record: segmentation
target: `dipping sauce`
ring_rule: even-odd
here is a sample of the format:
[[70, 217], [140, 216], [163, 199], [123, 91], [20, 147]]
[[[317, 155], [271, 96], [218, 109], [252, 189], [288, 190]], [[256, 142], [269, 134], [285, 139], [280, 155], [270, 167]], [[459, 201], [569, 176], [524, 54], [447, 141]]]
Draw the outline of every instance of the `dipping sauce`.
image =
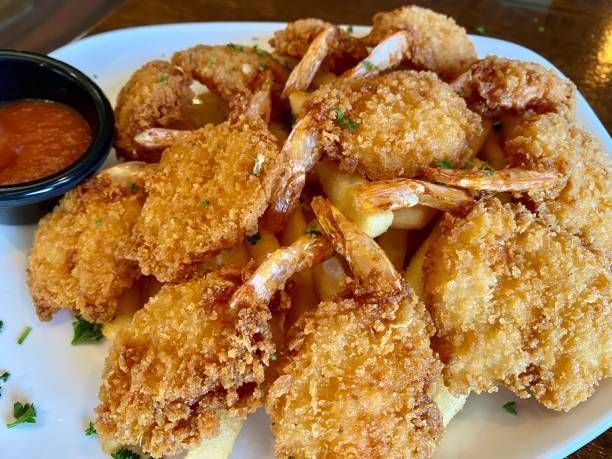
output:
[[30, 100], [21, 100], [0, 104], [0, 185], [24, 183], [51, 175], [62, 170], [72, 164], [84, 154], [91, 142], [92, 136], [88, 123], [76, 110], [62, 103], [35, 99]]

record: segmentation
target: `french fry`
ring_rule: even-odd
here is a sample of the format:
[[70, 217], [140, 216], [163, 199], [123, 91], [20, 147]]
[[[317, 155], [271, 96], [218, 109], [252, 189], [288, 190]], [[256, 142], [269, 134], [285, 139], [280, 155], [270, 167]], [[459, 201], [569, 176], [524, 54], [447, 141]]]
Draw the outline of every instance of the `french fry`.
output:
[[334, 82], [338, 77], [334, 73], [325, 71], [318, 71], [315, 75], [311, 83], [311, 88], [316, 89], [322, 86]]
[[302, 113], [304, 109], [304, 105], [309, 96], [309, 93], [304, 91], [295, 91], [290, 93], [288, 97], [292, 115], [294, 119], [298, 118], [301, 113]]
[[141, 294], [139, 286], [136, 284], [123, 293], [119, 299], [118, 309], [116, 314], [112, 321], [104, 324], [102, 328], [102, 333], [107, 339], [112, 341], [122, 329], [126, 328], [131, 322], [132, 317], [135, 312], [143, 306], [143, 302], [141, 300]]
[[377, 242], [384, 251], [397, 270], [401, 271], [403, 270], [408, 246], [408, 231], [406, 230], [391, 228], [377, 238]]
[[233, 448], [235, 442], [245, 421], [243, 419], [231, 417], [226, 414], [221, 414], [221, 422], [219, 435], [213, 438], [204, 440], [198, 445], [190, 449], [186, 454], [185, 459], [226, 459], [230, 454]]
[[251, 237], [250, 241], [246, 243], [249, 253], [258, 265], [262, 263], [268, 256], [268, 255], [281, 247], [279, 242], [275, 235], [271, 231], [265, 230], [261, 230], [259, 233], [259, 239], [255, 236]]
[[298, 207], [289, 218], [281, 236], [281, 241], [284, 246], [288, 246], [290, 245], [301, 236], [305, 234], [308, 226], [304, 215], [301, 209]]
[[324, 160], [317, 163], [316, 170], [322, 187], [329, 199], [345, 216], [353, 221], [359, 228], [371, 237], [376, 237], [384, 233], [392, 224], [394, 217], [393, 212], [389, 211], [375, 212], [363, 212], [357, 209], [357, 197], [359, 186], [367, 182], [364, 178], [357, 174], [353, 174], [341, 172], [335, 164], [328, 160]]
[[417, 205], [409, 208], [400, 209], [393, 211], [393, 220], [390, 228], [401, 229], [422, 229], [430, 222], [437, 212], [435, 209], [421, 205]]
[[243, 266], [249, 261], [250, 257], [249, 251], [244, 243], [236, 246], [232, 248], [221, 251], [215, 258], [216, 264], [219, 266]]
[[487, 120], [483, 120], [483, 129], [480, 136], [476, 140], [473, 145], [473, 151], [480, 151], [484, 144], [486, 140], [490, 135], [491, 132], [493, 132], [492, 125], [491, 121]]
[[482, 159], [488, 162], [492, 168], [497, 170], [505, 168], [508, 163], [503, 150], [500, 145], [500, 141], [499, 137], [495, 131], [491, 130], [484, 143], [480, 155]]
[[345, 270], [342, 259], [336, 255], [313, 268], [313, 276], [315, 289], [321, 301], [326, 300], [340, 295], [346, 289], [346, 281], [348, 276]]
[[441, 377], [439, 381], [431, 386], [430, 395], [431, 397], [438, 407], [442, 415], [444, 428], [446, 427], [454, 416], [462, 409], [466, 402], [469, 394], [456, 396], [450, 393], [444, 384]]

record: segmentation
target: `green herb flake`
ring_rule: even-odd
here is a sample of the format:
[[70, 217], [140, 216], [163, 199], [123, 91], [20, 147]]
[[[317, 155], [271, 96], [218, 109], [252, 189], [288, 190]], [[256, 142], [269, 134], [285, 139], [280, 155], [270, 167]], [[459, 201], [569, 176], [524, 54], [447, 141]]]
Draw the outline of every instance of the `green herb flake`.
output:
[[277, 356], [276, 354], [272, 354], [270, 357], [271, 362], [272, 361], [276, 361], [277, 360]]
[[495, 172], [493, 168], [485, 161], [483, 161], [480, 165], [480, 169], [486, 171], [488, 176], [493, 176]]
[[0, 376], [0, 380], [3, 380], [1, 381], [6, 382], [10, 376], [10, 373], [8, 371], [4, 371]]
[[495, 121], [492, 126], [494, 131], [496, 132], [500, 132], [503, 128], [503, 125], [501, 121]]
[[260, 72], [262, 72], [268, 68], [267, 64], [263, 63], [259, 64], [258, 63], [257, 70]]
[[85, 430], [84, 429], [85, 435], [89, 436], [97, 434], [95, 427], [91, 421], [90, 420], [89, 424]]
[[347, 30], [348, 33], [352, 34], [353, 32], [353, 26], [351, 25], [349, 25], [346, 30]]
[[452, 169], [454, 168], [454, 164], [448, 161], [441, 161], [435, 163], [435, 166], [439, 168]]
[[337, 108], [335, 110], [337, 116], [336, 121], [337, 124], [347, 127], [352, 132], [354, 132], [359, 126], [359, 124], [350, 120], [350, 119], [345, 118], [343, 113], [341, 109]]
[[265, 162], [266, 157], [262, 153], [258, 153], [255, 159], [254, 165], [252, 171], [252, 172], [255, 176], [259, 176], [260, 175], [262, 170], [263, 170], [263, 166]]
[[369, 61], [364, 59], [363, 64], [367, 71], [369, 71], [376, 68], [378, 67]]
[[29, 326], [28, 326], [24, 328], [22, 332], [18, 338], [17, 343], [21, 345], [25, 340], [28, 336], [32, 330], [33, 329]]
[[475, 29], [476, 32], [481, 35], [485, 35], [486, 31], [485, 27], [483, 26], [477, 26]]
[[269, 54], [269, 52], [260, 48], [259, 47], [256, 43], [252, 48], [253, 52], [260, 56], [268, 56]]
[[23, 404], [20, 402], [15, 402], [14, 405], [13, 413], [15, 420], [12, 422], [6, 424], [8, 428], [12, 428], [20, 424], [27, 423], [36, 423], [36, 411], [33, 403], [31, 404], [29, 403]]
[[468, 161], [463, 164], [462, 169], [472, 169], [476, 166], [475, 165], [472, 161]]
[[0, 331], [2, 331], [3, 327], [4, 324], [2, 320], [0, 320]]
[[132, 451], [126, 448], [123, 447], [110, 455], [114, 459], [140, 459], [140, 456]]
[[134, 182], [129, 182], [129, 184], [128, 185], [131, 190], [135, 192], [138, 188], [138, 184]]
[[85, 321], [80, 315], [76, 315], [73, 324], [73, 338], [71, 342], [72, 345], [77, 345], [99, 341], [103, 338], [102, 329], [102, 324]]
[[315, 229], [310, 229], [304, 233], [307, 235], [316, 236], [320, 236], [322, 233], [319, 231]]
[[541, 33], [545, 32], [545, 27], [543, 26], [539, 26], [537, 30], [539, 30], [537, 31]]
[[512, 401], [513, 402], [508, 402], [503, 405], [502, 408], [507, 412], [514, 415], [517, 415], [516, 406], [516, 402]]
[[160, 83], [164, 83], [164, 84], [168, 82], [168, 75], [166, 74], [162, 74], [161, 76], [160, 74], [159, 81]]
[[210, 58], [208, 62], [209, 62], [210, 65], [215, 65], [217, 62], [216, 58], [212, 57], [214, 58]]
[[99, 228], [100, 227], [102, 226], [103, 222], [104, 221], [100, 218], [97, 218], [95, 221], [95, 226]]
[[208, 199], [204, 199], [200, 202], [200, 206], [204, 207], [209, 206], [210, 202]]
[[236, 44], [232, 43], [228, 43], [226, 46], [233, 51], [242, 52], [244, 51], [244, 47], [242, 46], [237, 46]]
[[258, 232], [250, 236], [247, 236], [247, 238], [248, 242], [252, 245], [256, 245], [256, 244], [261, 238], [261, 234]]

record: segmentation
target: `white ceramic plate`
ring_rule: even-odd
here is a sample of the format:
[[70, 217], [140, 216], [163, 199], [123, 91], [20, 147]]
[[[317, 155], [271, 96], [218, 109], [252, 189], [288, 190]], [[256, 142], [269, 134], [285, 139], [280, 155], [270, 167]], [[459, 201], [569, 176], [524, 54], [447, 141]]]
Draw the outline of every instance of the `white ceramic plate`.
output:
[[[83, 430], [93, 415], [104, 358], [108, 344], [71, 346], [71, 315], [63, 311], [48, 323], [40, 323], [36, 318], [25, 282], [25, 268], [35, 226], [0, 226], [0, 319], [5, 323], [0, 335], [0, 370], [9, 370], [12, 376], [2, 389], [0, 404], [0, 458], [104, 458], [96, 438], [85, 436]], [[605, 381], [592, 398], [565, 415], [544, 409], [533, 400], [520, 400], [506, 390], [493, 395], [471, 396], [464, 410], [452, 421], [436, 454], [436, 459], [463, 457], [477, 458], [544, 457], [564, 457], [612, 426], [612, 381]], [[54, 52], [52, 56], [70, 63], [97, 81], [112, 102], [133, 71], [150, 59], [169, 58], [173, 52], [199, 43], [224, 44], [229, 42], [264, 45], [273, 32], [285, 25], [276, 23], [192, 23], [126, 29], [98, 35], [72, 43]], [[232, 458], [272, 458], [273, 442], [265, 413], [261, 410], [249, 418], [234, 448]], [[548, 67], [553, 66], [538, 54], [515, 44], [487, 37], [473, 36], [479, 56], [490, 54], [538, 62]], [[606, 131], [583, 97], [579, 94], [577, 112], [578, 121], [602, 142], [607, 153], [612, 154], [612, 143]], [[5, 420], [12, 418], [12, 407], [15, 400], [33, 401], [38, 411], [37, 424], [23, 425], [10, 430], [4, 428]], [[518, 416], [507, 414], [501, 406], [508, 401], [517, 401]], [[15, 343], [24, 326], [31, 326], [33, 330], [23, 345]], [[367, 28], [355, 27], [356, 34], [366, 33]]]

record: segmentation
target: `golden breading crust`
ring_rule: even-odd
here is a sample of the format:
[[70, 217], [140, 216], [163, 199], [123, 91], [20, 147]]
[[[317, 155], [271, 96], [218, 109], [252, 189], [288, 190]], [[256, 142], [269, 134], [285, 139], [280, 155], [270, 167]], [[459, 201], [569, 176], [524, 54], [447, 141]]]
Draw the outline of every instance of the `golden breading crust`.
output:
[[265, 305], [259, 309], [243, 310], [227, 308], [227, 303], [242, 280], [240, 269], [224, 269], [182, 284], [166, 285], [145, 306], [134, 315], [131, 326], [122, 330], [115, 339], [106, 360], [97, 413], [96, 429], [101, 438], [127, 445], [141, 445], [144, 451], [155, 456], [172, 455], [200, 443], [202, 439], [216, 436], [219, 431], [219, 409], [233, 417], [244, 417], [258, 407], [263, 396], [264, 366], [274, 351], [268, 322], [271, 314]]
[[475, 49], [468, 37], [464, 28], [460, 26], [451, 18], [428, 9], [415, 6], [405, 6], [392, 11], [377, 13], [373, 19], [373, 27], [370, 33], [363, 39], [368, 46], [374, 46], [390, 35], [399, 31], [404, 30], [411, 32], [414, 42], [411, 47], [411, 54], [410, 63], [418, 69], [429, 70], [435, 72], [444, 80], [451, 80], [466, 70], [477, 58]]
[[192, 76], [228, 102], [238, 95], [247, 91], [249, 83], [260, 73], [267, 69], [272, 74], [272, 93], [277, 99], [289, 75], [288, 70], [266, 51], [242, 45], [229, 44], [217, 46], [200, 45], [175, 53], [172, 58], [172, 63], [180, 67], [183, 71]]
[[308, 99], [304, 113], [314, 118], [318, 129], [323, 132], [320, 146], [331, 157], [339, 160], [342, 168], [351, 171], [355, 170], [373, 180], [415, 176], [421, 167], [428, 166], [439, 161], [462, 163], [474, 155], [475, 145], [483, 132], [480, 117], [466, 108], [466, 103], [432, 72], [399, 71], [384, 75], [365, 79], [340, 80], [336, 83], [323, 86]]
[[[273, 38], [268, 41], [278, 54], [298, 58], [303, 57], [309, 47], [318, 34], [328, 27], [332, 27], [334, 25], [316, 18], [298, 19], [288, 24], [286, 28], [275, 32]], [[323, 61], [322, 68], [338, 74], [352, 67], [368, 55], [367, 48], [361, 41], [342, 29], [338, 27], [332, 51]]]
[[222, 249], [231, 247], [257, 231], [258, 220], [268, 206], [272, 185], [279, 173], [278, 148], [275, 138], [260, 120], [235, 124], [225, 123], [215, 126], [209, 125], [186, 136], [165, 151], [157, 169], [146, 182], [147, 199], [134, 231], [134, 243], [129, 256], [137, 259], [143, 273], [154, 275], [160, 281], [176, 281], [190, 277], [198, 263], [215, 254]]
[[137, 264], [124, 258], [129, 238], [144, 201], [144, 190], [143, 181], [135, 177], [132, 186], [120, 185], [107, 176], [99, 175], [68, 192], [55, 209], [41, 220], [35, 236], [28, 267], [28, 284], [39, 318], [44, 321], [50, 320], [56, 311], [66, 308], [83, 315], [88, 321], [105, 322], [112, 320], [117, 308], [118, 297], [129, 287], [140, 274]]
[[612, 294], [612, 277], [602, 258], [585, 249], [579, 239], [566, 233], [553, 231], [520, 204], [501, 204], [496, 198], [480, 203], [464, 218], [456, 218], [447, 213], [441, 223], [439, 235], [431, 245], [424, 265], [426, 297], [438, 333], [432, 343], [445, 365], [443, 372], [446, 384], [453, 393], [495, 391], [499, 385], [506, 386], [522, 397], [529, 397], [529, 392], [547, 407], [566, 412], [591, 396], [600, 379], [612, 375], [612, 311], [610, 301]]
[[529, 193], [529, 205], [534, 207], [538, 214], [553, 226], [580, 237], [589, 248], [605, 255], [608, 259], [612, 258], [612, 164], [596, 139], [560, 114], [546, 114], [523, 120], [515, 126], [505, 144], [505, 148], [511, 167], [523, 167], [536, 170], [545, 168], [557, 170], [564, 175], [565, 179], [558, 188], [547, 194]]
[[[425, 312], [414, 297], [391, 298], [391, 304], [384, 304], [389, 298], [374, 299], [370, 296], [353, 299], [326, 301], [300, 319], [296, 325], [298, 331], [281, 363], [280, 376], [272, 385], [267, 396], [266, 405], [275, 438], [276, 457], [368, 457], [375, 458], [398, 457], [430, 457], [442, 433], [442, 418], [437, 407], [427, 394], [427, 390], [440, 375], [440, 365], [430, 349], [428, 321], [424, 319]], [[398, 311], [387, 320], [382, 317], [399, 307]]]
[[537, 113], [558, 112], [572, 118], [575, 105], [575, 86], [570, 80], [561, 77], [553, 70], [548, 70], [539, 64], [529, 62], [507, 59], [495, 56], [489, 56], [476, 62], [464, 73], [457, 78], [451, 85], [467, 102], [470, 108], [484, 116], [498, 116], [505, 113], [516, 114], [532, 111]]
[[175, 69], [173, 65], [168, 62], [158, 60], [147, 63], [134, 73], [119, 93], [115, 110], [116, 126], [116, 133], [115, 146], [118, 156], [131, 160], [154, 162], [159, 160], [161, 150], [155, 150], [140, 148], [134, 141], [134, 136], [148, 128], [166, 126], [181, 119], [184, 114], [184, 110], [191, 105], [193, 94], [190, 88], [191, 77]]

